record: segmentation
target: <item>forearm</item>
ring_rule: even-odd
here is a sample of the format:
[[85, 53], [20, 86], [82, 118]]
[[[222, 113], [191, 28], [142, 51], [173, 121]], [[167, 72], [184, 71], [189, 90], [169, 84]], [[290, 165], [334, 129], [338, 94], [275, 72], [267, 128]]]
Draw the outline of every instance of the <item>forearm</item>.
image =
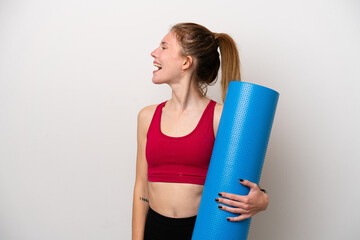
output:
[[147, 194], [144, 193], [144, 191], [138, 191], [134, 190], [133, 203], [133, 207], [132, 228], [132, 240], [142, 240], [144, 239], [144, 235], [145, 223], [147, 214], [149, 207], [148, 201]]

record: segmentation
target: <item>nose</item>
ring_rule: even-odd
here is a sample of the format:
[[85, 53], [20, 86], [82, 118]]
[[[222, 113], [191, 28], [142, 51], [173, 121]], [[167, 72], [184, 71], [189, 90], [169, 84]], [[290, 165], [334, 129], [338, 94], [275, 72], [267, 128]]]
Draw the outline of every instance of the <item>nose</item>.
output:
[[155, 50], [151, 52], [151, 56], [154, 58], [156, 58], [158, 55], [158, 49], [160, 48], [156, 48]]

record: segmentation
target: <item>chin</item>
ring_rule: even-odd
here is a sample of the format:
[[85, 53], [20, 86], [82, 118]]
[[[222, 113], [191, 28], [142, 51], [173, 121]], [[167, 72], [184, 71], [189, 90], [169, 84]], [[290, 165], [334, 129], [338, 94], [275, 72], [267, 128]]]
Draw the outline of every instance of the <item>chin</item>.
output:
[[164, 81], [157, 79], [153, 77], [152, 80], [153, 83], [156, 84], [163, 84], [167, 82], [165, 81]]
[[158, 80], [157, 80], [153, 78], [152, 77], [152, 82], [155, 84], [159, 84]]

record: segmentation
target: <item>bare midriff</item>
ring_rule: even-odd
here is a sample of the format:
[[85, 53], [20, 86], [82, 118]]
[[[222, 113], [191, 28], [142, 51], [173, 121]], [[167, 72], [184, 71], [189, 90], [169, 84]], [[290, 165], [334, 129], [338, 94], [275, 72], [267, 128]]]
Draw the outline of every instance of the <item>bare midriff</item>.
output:
[[197, 215], [203, 189], [203, 185], [183, 183], [152, 182], [149, 182], [148, 185], [149, 194], [148, 196], [149, 200], [149, 204], [152, 209], [162, 215], [167, 217], [178, 218], [182, 218], [191, 217]]

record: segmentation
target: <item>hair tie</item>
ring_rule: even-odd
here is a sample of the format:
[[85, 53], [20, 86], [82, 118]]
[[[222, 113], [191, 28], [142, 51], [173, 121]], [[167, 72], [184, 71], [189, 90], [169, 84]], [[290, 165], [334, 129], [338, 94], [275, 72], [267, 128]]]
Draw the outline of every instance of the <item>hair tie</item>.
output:
[[214, 40], [217, 46], [218, 45], [219, 47], [219, 35], [221, 34], [217, 33], [215, 33], [213, 34]]

